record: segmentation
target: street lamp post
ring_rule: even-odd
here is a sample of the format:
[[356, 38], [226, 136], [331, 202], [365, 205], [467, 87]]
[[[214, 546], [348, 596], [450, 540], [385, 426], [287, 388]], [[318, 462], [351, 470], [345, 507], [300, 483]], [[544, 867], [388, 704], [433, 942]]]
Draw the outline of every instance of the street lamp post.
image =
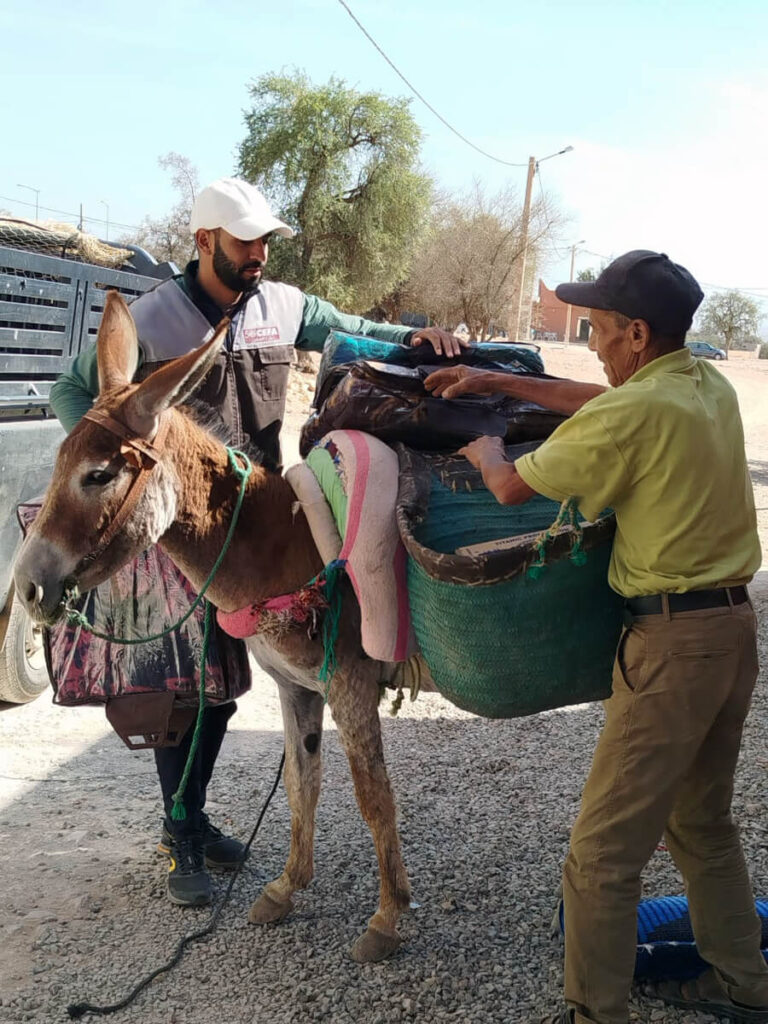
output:
[[[569, 302], [567, 307], [564, 340], [566, 344], [570, 344], [570, 333], [572, 310], [572, 306]], [[569, 282], [573, 282], [574, 274], [575, 254], [578, 245], [582, 244], [586, 241], [583, 239], [575, 243], [571, 247], [571, 257]]]
[[17, 187], [26, 189], [35, 193], [35, 220], [37, 221], [39, 218], [39, 195], [41, 190], [24, 184], [17, 183]]
[[105, 239], [108, 243], [109, 239], [109, 205], [105, 200], [100, 200], [100, 203], [105, 207], [106, 211], [106, 224]]
[[529, 158], [526, 188], [521, 225], [521, 244], [520, 269], [516, 307], [516, 317], [514, 325], [515, 340], [530, 340], [520, 338], [520, 325], [525, 289], [525, 278], [528, 242], [528, 237], [532, 191], [534, 177], [540, 163], [544, 161], [569, 152], [573, 150], [573, 146], [569, 145], [563, 149], [538, 160], [533, 155]]

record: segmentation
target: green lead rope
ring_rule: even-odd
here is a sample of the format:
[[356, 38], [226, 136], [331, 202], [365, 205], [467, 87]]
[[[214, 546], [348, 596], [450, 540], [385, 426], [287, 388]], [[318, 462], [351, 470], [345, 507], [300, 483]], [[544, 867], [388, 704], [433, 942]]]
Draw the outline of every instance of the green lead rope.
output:
[[[246, 454], [235, 449], [226, 448], [230, 466], [240, 483], [239, 493], [228, 532], [220, 553], [209, 575], [190, 608], [180, 620], [160, 633], [140, 638], [120, 638], [96, 630], [85, 615], [70, 604], [80, 596], [76, 587], [65, 593], [65, 607], [68, 621], [79, 626], [98, 638], [122, 645], [138, 645], [162, 639], [182, 626], [190, 617], [202, 601], [221, 565], [232, 540], [245, 495], [246, 486], [253, 467]], [[346, 563], [345, 559], [336, 559], [325, 567], [310, 583], [322, 583], [328, 608], [324, 616], [322, 631], [324, 658], [318, 677], [325, 685], [324, 699], [327, 703], [332, 680], [337, 668], [336, 651], [343, 599], [340, 583]], [[183, 798], [198, 748], [205, 706], [205, 687], [207, 659], [213, 623], [213, 605], [205, 602], [204, 632], [199, 674], [200, 678], [197, 717], [188, 755], [178, 790], [173, 794], [172, 821], [182, 821], [187, 818]], [[244, 468], [239, 465], [238, 458], [243, 460]]]
[[205, 685], [207, 660], [213, 617], [213, 607], [210, 602], [206, 602], [204, 624], [204, 633], [200, 667], [199, 699], [194, 731], [191, 742], [189, 752], [178, 789], [173, 795], [173, 804], [170, 818], [175, 821], [182, 821], [186, 819], [186, 809], [183, 802], [183, 798], [199, 743], [199, 739], [202, 728], [205, 705]]
[[[201, 603], [220, 567], [232, 540], [245, 496], [247, 483], [253, 469], [251, 461], [244, 452], [227, 447], [227, 453], [231, 469], [239, 481], [239, 492], [228, 532], [221, 550], [208, 577], [199, 592], [194, 602], [180, 620], [160, 633], [140, 638], [120, 638], [96, 630], [83, 613], [71, 606], [71, 602], [79, 597], [77, 586], [65, 593], [65, 608], [68, 621], [79, 626], [98, 638], [122, 645], [138, 645], [162, 639], [178, 629], [186, 622]], [[205, 689], [206, 665], [212, 627], [213, 605], [205, 602], [204, 632], [199, 674], [200, 678], [198, 708], [195, 728], [180, 785], [173, 796], [172, 819], [178, 821], [185, 820], [186, 814], [183, 797], [198, 747], [205, 704]], [[242, 459], [244, 466], [240, 466], [238, 459]]]

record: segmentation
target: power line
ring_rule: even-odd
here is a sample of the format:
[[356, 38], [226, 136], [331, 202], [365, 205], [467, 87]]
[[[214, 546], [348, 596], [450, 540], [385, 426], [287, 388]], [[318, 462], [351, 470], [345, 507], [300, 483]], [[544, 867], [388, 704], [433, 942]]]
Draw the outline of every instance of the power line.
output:
[[[744, 294], [751, 295], [761, 299], [768, 299], [768, 295], [760, 293], [768, 291], [768, 287], [748, 288], [718, 284], [714, 284], [710, 282], [698, 281], [702, 287], [725, 291], [738, 291]], [[614, 257], [588, 250], [583, 248], [579, 248], [579, 252], [605, 260], [610, 261], [614, 259]]]
[[[44, 206], [39, 206], [39, 210], [74, 218], [80, 220], [80, 214], [70, 211], [65, 211], [53, 208], [49, 208]], [[19, 200], [15, 198], [0, 195], [0, 200], [27, 207], [34, 208], [36, 203]], [[110, 219], [109, 224], [118, 227], [134, 230], [139, 230], [139, 226], [115, 221]], [[106, 223], [105, 218], [92, 217], [88, 216], [83, 218], [83, 220], [101, 223]]]
[[449, 130], [466, 144], [485, 157], [502, 165], [518, 168], [526, 167], [528, 163], [514, 163], [499, 158], [483, 150], [468, 139], [456, 129], [439, 113], [411, 83], [392, 61], [361, 23], [344, 0], [338, 0], [361, 31], [390, 66], [406, 85], [421, 101]]
[[734, 286], [719, 285], [706, 282], [699, 282], [702, 286], [709, 288], [726, 291], [738, 291], [744, 294], [750, 295], [764, 300], [768, 299], [768, 295], [764, 294], [764, 289], [759, 290], [751, 288], [745, 288]]

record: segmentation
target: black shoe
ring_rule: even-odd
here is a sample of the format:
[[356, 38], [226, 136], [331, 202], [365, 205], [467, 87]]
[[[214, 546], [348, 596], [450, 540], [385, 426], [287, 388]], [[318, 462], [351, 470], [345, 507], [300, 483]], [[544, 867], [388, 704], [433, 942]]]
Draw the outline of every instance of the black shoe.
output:
[[199, 834], [187, 837], [177, 842], [172, 842], [169, 850], [170, 864], [168, 878], [168, 894], [171, 901], [181, 906], [198, 906], [210, 903], [212, 898], [210, 878], [205, 868], [204, 848], [202, 838]]
[[696, 978], [687, 981], [669, 980], [648, 984], [645, 988], [645, 994], [662, 1000], [667, 1003], [690, 1011], [699, 1010], [718, 1018], [742, 1024], [765, 1024], [768, 1020], [768, 1006], [750, 1006], [738, 1003], [732, 1000], [713, 969], [711, 967]]
[[233, 870], [245, 859], [246, 853], [245, 845], [236, 839], [226, 836], [214, 825], [210, 821], [207, 815], [203, 812], [201, 816], [203, 825], [203, 837], [205, 849], [205, 862], [208, 867], [226, 870]]
[[[225, 836], [217, 827], [212, 824], [206, 814], [202, 813], [202, 822], [205, 866], [225, 870], [234, 870], [244, 858], [245, 850], [245, 845], [230, 837]], [[165, 821], [163, 824], [161, 840], [157, 847], [158, 852], [169, 856], [174, 839]]]

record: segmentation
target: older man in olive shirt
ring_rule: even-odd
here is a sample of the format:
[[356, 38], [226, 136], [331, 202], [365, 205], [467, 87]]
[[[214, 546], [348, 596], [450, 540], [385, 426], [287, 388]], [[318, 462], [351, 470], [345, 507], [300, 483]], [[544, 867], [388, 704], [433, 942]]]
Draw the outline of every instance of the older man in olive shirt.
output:
[[[670, 1003], [733, 1020], [768, 1022], [768, 970], [760, 951], [760, 928], [737, 828], [731, 817], [733, 782], [744, 723], [758, 672], [755, 619], [746, 586], [761, 563], [753, 496], [745, 458], [743, 432], [735, 391], [717, 369], [693, 357], [683, 341], [703, 293], [689, 273], [663, 255], [639, 249], [615, 260], [595, 282], [559, 286], [560, 299], [591, 308], [591, 346], [605, 367], [610, 389], [566, 381], [526, 383], [539, 390], [525, 396], [573, 415], [534, 452], [508, 463], [499, 439], [482, 438], [463, 449], [501, 503], [518, 504], [539, 493], [559, 501], [574, 496], [587, 519], [612, 506], [618, 520], [608, 583], [625, 598], [629, 621], [616, 654], [612, 691], [564, 869], [566, 1008], [545, 1024], [626, 1024], [636, 945], [636, 917], [641, 872], [662, 836], [684, 879], [698, 952], [712, 966], [698, 980], [660, 984], [655, 993]], [[448, 395], [492, 387], [488, 379], [443, 369], [426, 382]]]

